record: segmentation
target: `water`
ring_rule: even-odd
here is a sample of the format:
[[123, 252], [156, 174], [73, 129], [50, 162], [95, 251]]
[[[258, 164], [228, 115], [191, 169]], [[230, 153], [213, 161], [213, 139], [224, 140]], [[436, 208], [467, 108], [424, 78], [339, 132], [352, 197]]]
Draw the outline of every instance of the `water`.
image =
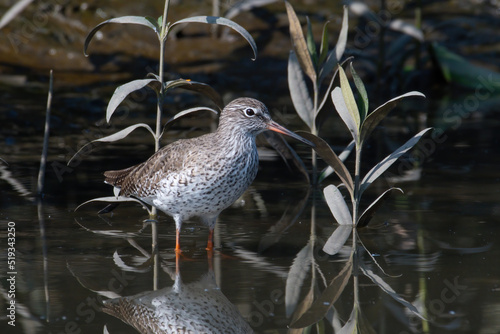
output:
[[[180, 238], [184, 253], [177, 264], [174, 253], [175, 229], [172, 219], [161, 214], [158, 226], [159, 255], [155, 262], [151, 257], [151, 226], [143, 224], [148, 214], [136, 204], [121, 204], [112, 214], [100, 216], [95, 213], [105, 205], [93, 202], [74, 211], [79, 205], [92, 198], [111, 195], [110, 187], [102, 183], [102, 171], [123, 168], [146, 159], [152, 153], [151, 138], [138, 134], [118, 144], [97, 146], [68, 168], [64, 163], [84, 144], [102, 134], [109, 134], [135, 122], [152, 123], [153, 96], [137, 97], [126, 113], [117, 114], [112, 125], [105, 125], [102, 112], [124, 69], [133, 76], [155, 62], [123, 55], [106, 73], [105, 60], [92, 59], [99, 69], [92, 73], [79, 56], [73, 63], [71, 71], [57, 75], [46, 183], [42, 200], [34, 195], [43, 130], [46, 73], [17, 69], [27, 81], [22, 87], [2, 86], [0, 113], [2, 147], [0, 157], [9, 163], [0, 165], [0, 268], [1, 292], [0, 333], [136, 333], [133, 322], [151, 318], [102, 311], [106, 300], [127, 297], [121, 301], [161, 306], [163, 313], [159, 319], [171, 323], [171, 308], [188, 310], [180, 319], [188, 319], [200, 326], [210, 321], [228, 322], [229, 334], [239, 325], [242, 333], [249, 325], [255, 333], [299, 333], [288, 327], [311, 307], [298, 323], [312, 324], [312, 332], [332, 333], [348, 321], [354, 307], [358, 309], [358, 325], [362, 333], [498, 333], [500, 267], [498, 263], [500, 227], [499, 124], [496, 98], [481, 99], [475, 109], [466, 106], [479, 98], [471, 91], [438, 87], [423, 87], [429, 98], [425, 102], [405, 101], [378, 130], [366, 148], [363, 164], [364, 172], [423, 127], [432, 126], [437, 131], [391, 169], [388, 174], [370, 188], [362, 205], [366, 206], [389, 186], [403, 188], [404, 194], [395, 192], [376, 213], [368, 228], [357, 231], [355, 252], [352, 252], [352, 235], [337, 256], [327, 256], [321, 247], [338, 227], [320, 193], [327, 184], [340, 182], [332, 175], [317, 190], [311, 189], [296, 170], [291, 170], [268, 149], [263, 150], [260, 173], [247, 194], [220, 215], [215, 237], [218, 248], [210, 260], [205, 250], [208, 230], [196, 220], [184, 224]], [[274, 118], [292, 130], [305, 129], [287, 102], [286, 62], [278, 57], [287, 46], [270, 42], [258, 67], [248, 59], [250, 50], [239, 50], [246, 55], [225, 64], [208, 59], [206, 67], [191, 58], [184, 63], [175, 52], [186, 47], [180, 39], [169, 60], [200, 81], [208, 81], [227, 97], [253, 93], [271, 107]], [[209, 131], [212, 121], [206, 116], [177, 123], [164, 142]], [[321, 136], [340, 149], [349, 142], [348, 134], [335, 116], [324, 127]], [[177, 91], [166, 102], [175, 109], [204, 102], [195, 97]], [[294, 142], [290, 142], [310, 167], [308, 150]], [[15, 300], [15, 327], [9, 325], [9, 300]], [[10, 246], [15, 246], [15, 268], [8, 269]], [[8, 227], [15, 228], [15, 244], [8, 246]], [[78, 48], [79, 55], [82, 42], [76, 39], [61, 49]], [[220, 59], [225, 48], [218, 48], [210, 57]], [[82, 20], [91, 27], [98, 18], [86, 17]], [[242, 16], [243, 23], [252, 22], [251, 16]], [[484, 14], [489, 5], [475, 8]], [[212, 43], [200, 42], [200, 47], [212, 47]], [[461, 46], [467, 46], [470, 40], [460, 39]], [[155, 13], [154, 7], [140, 8]], [[278, 32], [273, 41], [284, 38]], [[18, 73], [9, 67], [6, 73]], [[65, 13], [71, 18], [78, 13]], [[471, 9], [465, 6], [466, 17]]]

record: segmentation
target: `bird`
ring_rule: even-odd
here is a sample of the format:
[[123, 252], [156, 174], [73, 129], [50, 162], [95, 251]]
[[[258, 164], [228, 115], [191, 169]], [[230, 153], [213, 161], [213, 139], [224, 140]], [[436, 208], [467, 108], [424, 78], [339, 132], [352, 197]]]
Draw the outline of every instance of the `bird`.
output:
[[176, 253], [180, 253], [180, 233], [183, 222], [193, 217], [198, 217], [210, 229], [206, 249], [213, 252], [213, 233], [217, 218], [222, 211], [231, 205], [245, 192], [257, 175], [259, 161], [255, 139], [259, 133], [269, 130], [292, 137], [312, 147], [314, 144], [273, 121], [265, 104], [253, 98], [244, 97], [235, 99], [224, 107], [220, 114], [218, 127], [214, 132], [188, 139], [180, 139], [161, 148], [146, 161], [137, 165], [124, 169], [104, 172], [105, 182], [119, 189], [119, 195], [135, 198], [158, 209], [174, 219], [176, 227]]
[[140, 333], [170, 334], [189, 333], [225, 333], [248, 334], [254, 333], [251, 327], [244, 319], [235, 305], [230, 302], [217, 285], [215, 276], [212, 269], [195, 282], [183, 283], [180, 273], [176, 273], [175, 282], [172, 286], [153, 291], [146, 291], [136, 295], [103, 300], [102, 311], [115, 317], [134, 327]]

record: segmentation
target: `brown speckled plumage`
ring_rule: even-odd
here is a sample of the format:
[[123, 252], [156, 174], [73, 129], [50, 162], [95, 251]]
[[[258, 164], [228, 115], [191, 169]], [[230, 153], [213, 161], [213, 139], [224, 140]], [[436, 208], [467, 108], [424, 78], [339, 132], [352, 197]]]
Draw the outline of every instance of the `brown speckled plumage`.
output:
[[180, 276], [176, 276], [176, 282], [172, 287], [146, 292], [133, 296], [111, 299], [104, 302], [103, 311], [131, 325], [143, 334], [198, 334], [202, 333], [209, 334], [249, 334], [254, 332], [243, 318], [236, 307], [223, 295], [220, 289], [216, 284], [213, 272], [209, 272], [198, 281], [186, 284], [182, 283]]
[[[217, 131], [196, 138], [179, 140], [162, 148], [143, 163], [123, 170], [104, 172], [106, 182], [120, 189], [120, 195], [136, 197], [173, 217], [175, 221], [178, 234], [184, 220], [197, 216], [210, 228], [210, 238], [219, 213], [238, 199], [253, 181], [258, 171], [258, 157], [255, 141], [256, 135], [267, 129], [286, 134], [309, 144], [308, 142], [272, 121], [266, 106], [259, 101], [249, 98], [239, 98], [228, 104], [221, 113]], [[176, 250], [179, 250], [179, 243], [177, 238]], [[213, 246], [209, 239], [208, 249]]]

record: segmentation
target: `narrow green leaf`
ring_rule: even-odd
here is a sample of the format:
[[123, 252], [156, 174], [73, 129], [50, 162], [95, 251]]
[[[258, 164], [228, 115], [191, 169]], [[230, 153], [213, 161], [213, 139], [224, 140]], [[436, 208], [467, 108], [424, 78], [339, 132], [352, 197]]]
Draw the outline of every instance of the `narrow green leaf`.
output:
[[344, 54], [347, 42], [348, 28], [348, 10], [346, 6], [344, 6], [343, 11], [343, 16], [341, 30], [335, 48], [329, 52], [328, 56], [324, 64], [320, 69], [319, 74], [319, 84], [329, 75], [338, 63]]
[[[359, 131], [361, 123], [360, 120], [360, 115], [353, 92], [344, 70], [342, 67], [339, 67], [339, 71], [340, 85], [345, 104], [348, 110], [350, 115], [353, 120], [357, 130]], [[354, 138], [357, 140], [359, 138]]]
[[312, 241], [308, 241], [310, 242], [299, 251], [294, 259], [287, 276], [285, 288], [285, 300], [286, 316], [290, 317], [295, 310], [299, 302], [301, 295], [301, 289], [307, 275], [311, 268], [311, 264], [314, 257]]
[[[341, 88], [337, 87], [332, 91], [331, 95], [333, 103], [337, 111], [341, 118], [344, 122], [352, 136], [354, 141], [357, 142], [359, 141], [359, 131], [355, 121], [352, 116], [347, 106], [344, 98], [342, 92]], [[338, 68], [341, 69], [341, 67]]]
[[353, 230], [353, 226], [351, 221], [351, 225], [339, 225], [325, 243], [323, 247], [324, 252], [330, 255], [334, 255], [338, 253], [344, 245], [351, 234]]
[[366, 139], [380, 122], [384, 118], [385, 118], [390, 111], [397, 105], [400, 100], [407, 97], [425, 97], [425, 95], [421, 93], [416, 91], [412, 91], [394, 98], [388, 101], [367, 115], [361, 127], [361, 142], [364, 142]]
[[197, 23], [214, 24], [219, 25], [226, 26], [234, 30], [239, 33], [243, 37], [244, 37], [251, 47], [255, 57], [251, 59], [254, 60], [257, 58], [257, 46], [254, 40], [248, 31], [244, 29], [244, 28], [233, 21], [222, 17], [210, 16], [194, 16], [196, 17], [191, 17], [179, 20], [171, 25], [170, 29], [177, 25], [187, 23]]
[[314, 69], [315, 67], [315, 73], [318, 66], [318, 56], [315, 43], [314, 40], [311, 23], [309, 17], [306, 17], [307, 21], [307, 36], [306, 38], [308, 50], [313, 63]]
[[150, 127], [150, 126], [144, 123], [138, 123], [129, 127], [109, 136], [108, 136], [94, 140], [86, 144], [79, 149], [72, 158], [68, 161], [67, 165], [69, 166], [74, 158], [78, 156], [78, 155], [84, 148], [93, 143], [98, 142], [112, 142], [120, 140], [126, 137], [127, 136], [136, 129], [141, 127], [147, 129], [153, 136], [154, 137], [155, 135], [153, 131]]
[[104, 26], [108, 24], [114, 23], [123, 24], [136, 24], [145, 26], [151, 28], [157, 35], [160, 39], [160, 26], [156, 25], [154, 21], [150, 21], [148, 18], [139, 16], [124, 16], [121, 17], [110, 19], [103, 22], [94, 27], [87, 36], [84, 43], [84, 55], [88, 57], [87, 50], [88, 46], [93, 37], [97, 32], [99, 30]]
[[425, 133], [433, 128], [426, 128], [414, 136], [403, 145], [395, 151], [385, 158], [371, 169], [363, 179], [361, 183], [359, 196], [383, 173], [400, 157], [405, 153], [411, 149], [421, 138]]
[[391, 187], [393, 188], [388, 189], [383, 193], [374, 201], [369, 205], [369, 206], [362, 214], [359, 218], [356, 227], [361, 228], [367, 226], [373, 217], [375, 213], [382, 204], [390, 195], [392, 190], [398, 190], [403, 193], [403, 189], [397, 188]]
[[393, 290], [391, 286], [386, 283], [381, 277], [375, 274], [372, 270], [367, 267], [363, 261], [360, 261], [359, 266], [360, 270], [362, 271], [364, 275], [371, 279], [373, 283], [377, 285], [386, 293], [396, 301], [404, 306], [414, 314], [418, 317], [424, 320], [427, 320], [418, 310], [415, 306], [401, 297]]
[[138, 79], [140, 80], [135, 80], [122, 85], [116, 88], [108, 104], [106, 112], [106, 120], [109, 124], [111, 117], [121, 102], [131, 93], [135, 91], [139, 90], [143, 88], [152, 82], [158, 80], [154, 79]]
[[431, 49], [434, 56], [438, 63], [443, 75], [448, 82], [472, 89], [478, 89], [478, 87], [483, 87], [487, 89], [492, 96], [498, 96], [500, 92], [500, 73], [492, 71], [491, 68], [484, 67], [475, 65], [463, 57], [434, 42]]
[[288, 82], [291, 98], [296, 111], [299, 116], [306, 124], [312, 130], [314, 119], [314, 108], [304, 76], [299, 64], [298, 60], [294, 51], [290, 51], [288, 66]]
[[349, 172], [346, 167], [343, 163], [327, 143], [321, 138], [310, 133], [299, 131], [300, 134], [303, 138], [307, 139], [316, 145], [315, 150], [322, 159], [328, 164], [333, 167], [335, 172], [346, 187], [352, 198], [353, 194], [353, 190], [354, 186], [352, 178]]
[[325, 187], [323, 191], [326, 201], [332, 213], [338, 224], [343, 225], [347, 225], [352, 226], [353, 222], [351, 214], [343, 196], [339, 190], [335, 185], [330, 185]]
[[321, 294], [313, 303], [309, 309], [297, 320], [290, 325], [291, 328], [303, 328], [316, 323], [323, 318], [330, 308], [340, 296], [344, 290], [352, 273], [353, 263], [352, 255], [346, 264], [339, 274], [334, 278]]
[[361, 107], [359, 111], [360, 115], [360, 121], [362, 124], [368, 112], [369, 106], [369, 102], [367, 92], [365, 87], [361, 79], [356, 72], [351, 61], [350, 65], [351, 73], [354, 80], [355, 85], [360, 95], [362, 102], [362, 103]]
[[340, 67], [343, 67], [346, 63], [353, 59], [353, 57], [349, 57], [343, 61], [336, 69], [331, 78], [330, 81], [329, 85], [325, 92], [325, 94], [318, 108], [318, 113], [322, 111], [324, 106], [330, 95], [329, 92], [330, 92], [337, 75], [339, 66]]
[[320, 47], [318, 63], [318, 67], [320, 67], [326, 59], [328, 55], [328, 47], [329, 49], [328, 40], [328, 32], [327, 28], [328, 24], [331, 21], [327, 21], [324, 25], [322, 35]]
[[312, 60], [308, 50], [307, 44], [303, 34], [302, 28], [299, 21], [297, 16], [293, 8], [288, 1], [285, 1], [286, 8], [289, 21], [289, 27], [293, 48], [296, 54], [302, 69], [311, 80], [312, 82], [316, 82], [317, 76], [316, 72], [314, 68]]

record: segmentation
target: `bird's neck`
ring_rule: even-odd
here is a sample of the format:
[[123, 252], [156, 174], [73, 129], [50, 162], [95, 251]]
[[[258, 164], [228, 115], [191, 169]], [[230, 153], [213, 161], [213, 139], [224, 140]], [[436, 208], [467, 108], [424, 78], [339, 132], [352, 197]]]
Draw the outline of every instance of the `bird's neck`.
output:
[[228, 151], [227, 154], [235, 154], [233, 155], [247, 154], [256, 150], [255, 139], [256, 135], [252, 133], [244, 131], [236, 127], [230, 127], [226, 128], [222, 127], [219, 127], [216, 132], [216, 136], [222, 148]]

